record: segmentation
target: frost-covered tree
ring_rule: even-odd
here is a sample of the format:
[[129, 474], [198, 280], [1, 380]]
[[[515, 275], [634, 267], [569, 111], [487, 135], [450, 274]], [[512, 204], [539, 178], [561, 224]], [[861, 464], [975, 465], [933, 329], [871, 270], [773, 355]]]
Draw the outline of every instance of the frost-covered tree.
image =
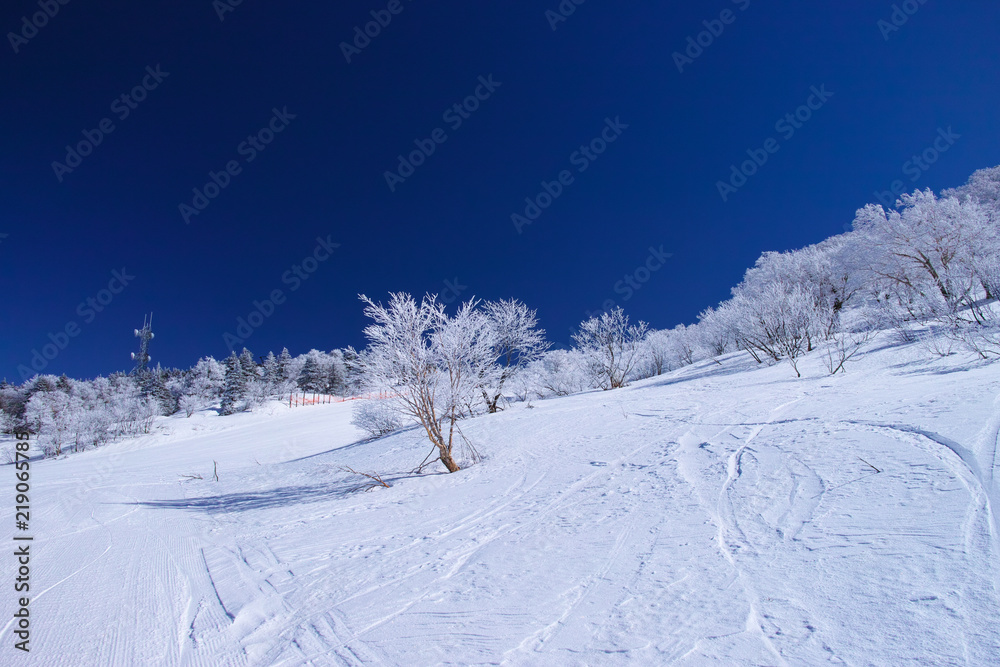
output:
[[979, 205], [971, 201], [964, 204], [955, 198], [939, 199], [929, 190], [900, 196], [900, 210], [885, 211], [880, 205], [869, 205], [859, 210], [853, 223], [859, 240], [867, 251], [868, 264], [878, 286], [916, 319], [954, 312], [975, 287], [963, 255], [982, 228], [975, 220], [980, 217]]
[[698, 350], [698, 346], [699, 342], [695, 328], [682, 324], [678, 324], [671, 332], [671, 338], [673, 345], [673, 350], [674, 360], [678, 367], [686, 366], [694, 363]]
[[319, 392], [325, 381], [325, 374], [319, 358], [319, 354], [317, 350], [313, 350], [306, 355], [304, 364], [297, 381], [299, 389], [309, 392]]
[[26, 409], [26, 419], [33, 431], [37, 433], [39, 442], [47, 455], [61, 455], [63, 447], [72, 440], [71, 434], [74, 424], [82, 410], [82, 403], [76, 398], [71, 396], [65, 391], [57, 389], [52, 391], [35, 393], [28, 402]]
[[114, 437], [128, 437], [148, 433], [158, 413], [159, 407], [155, 399], [151, 397], [143, 396], [133, 377], [121, 374], [115, 374], [108, 378], [105, 396], [105, 402], [109, 409], [114, 427]]
[[145, 369], [137, 374], [136, 380], [144, 397], [154, 397], [159, 407], [159, 415], [170, 415], [176, 412], [178, 408], [178, 399], [170, 390], [167, 385], [170, 375], [158, 365], [152, 369]]
[[27, 403], [30, 397], [27, 381], [22, 387], [4, 382], [0, 386], [0, 411], [5, 415], [2, 432], [11, 433], [25, 428], [24, 416]]
[[613, 389], [623, 387], [643, 351], [643, 340], [648, 330], [648, 325], [642, 321], [632, 325], [621, 307], [616, 307], [610, 311], [602, 313], [599, 317], [593, 317], [581, 323], [578, 330], [573, 336], [579, 350], [584, 354], [592, 368], [598, 384], [603, 389]]
[[346, 390], [346, 370], [342, 352], [338, 350], [326, 353], [313, 349], [305, 355], [301, 370], [297, 379], [298, 386], [302, 391], [336, 395], [343, 395]]
[[698, 356], [702, 354], [702, 337], [699, 325], [688, 326], [680, 324], [671, 330], [649, 330], [643, 341], [641, 357], [633, 374], [638, 379], [649, 377], [692, 364]]
[[240, 364], [242, 370], [248, 381], [254, 379], [261, 377], [261, 370], [252, 353], [246, 348], [244, 348], [239, 356]]
[[388, 392], [392, 403], [398, 411], [419, 423], [434, 447], [438, 458], [450, 473], [461, 469], [455, 459], [457, 421], [468, 413], [469, 408], [480, 394], [476, 365], [493, 343], [489, 327], [484, 327], [484, 316], [476, 310], [475, 302], [464, 303], [454, 317], [448, 317], [435, 295], [426, 295], [419, 304], [410, 294], [392, 293], [386, 306], [361, 295], [366, 315], [375, 322], [364, 329], [369, 345], [364, 358], [365, 377], [372, 389]]
[[548, 351], [541, 359], [530, 367], [538, 377], [539, 388], [538, 393], [544, 395], [564, 396], [597, 387], [589, 358], [578, 349], [566, 350], [556, 350]]
[[292, 363], [293, 359], [288, 350], [285, 346], [277, 358], [278, 372], [282, 381], [286, 383], [292, 382], [295, 378], [292, 374]]
[[239, 357], [239, 366], [244, 379], [245, 386], [242, 410], [252, 410], [266, 402], [270, 394], [270, 389], [264, 374], [264, 369], [255, 359], [253, 355], [248, 349], [244, 348]]
[[735, 344], [734, 330], [729, 321], [714, 308], [709, 307], [698, 315], [698, 335], [702, 345], [711, 356], [720, 356], [734, 350]]
[[262, 365], [262, 376], [270, 392], [277, 393], [277, 388], [281, 386], [282, 380], [278, 360], [273, 352], [269, 352]]
[[347, 371], [343, 351], [338, 349], [334, 349], [327, 355], [326, 374], [326, 382], [324, 388], [324, 393], [337, 396], [343, 396], [347, 394]]
[[[127, 421], [120, 416], [117, 407], [123, 403], [123, 398], [109, 392], [110, 384], [105, 378], [98, 378], [92, 381], [79, 381], [66, 378], [55, 383], [55, 388], [48, 391], [38, 391], [33, 393], [25, 408], [25, 425], [34, 433], [47, 456], [61, 455], [68, 449], [79, 451], [105, 443], [117, 435], [136, 435], [139, 429], [132, 429], [129, 420], [135, 420], [145, 406], [154, 416], [158, 409], [154, 398], [141, 399], [144, 406], [128, 405], [131, 413]], [[137, 396], [139, 391], [132, 385]]]
[[178, 406], [180, 411], [184, 412], [186, 417], [191, 417], [196, 412], [204, 406], [203, 402], [195, 396], [187, 394], [184, 394], [178, 398]]
[[487, 408], [487, 395], [483, 391], [483, 387], [497, 387], [500, 383], [501, 369], [496, 365], [498, 344], [497, 333], [487, 315], [478, 309], [479, 302], [471, 300], [459, 306], [455, 316], [443, 318], [433, 334], [434, 348], [439, 366], [448, 381], [442, 384], [441, 404], [445, 418], [449, 423], [449, 439], [458, 419], [471, 416]]
[[734, 290], [735, 297], [719, 306], [719, 312], [732, 326], [738, 345], [751, 354], [758, 363], [768, 360], [774, 362], [787, 360], [799, 376], [798, 360], [806, 352], [811, 351], [817, 331], [826, 329], [825, 316], [808, 289], [799, 285], [776, 281], [762, 284], [753, 290], [744, 285]]
[[482, 375], [480, 385], [487, 411], [491, 413], [497, 413], [499, 402], [503, 396], [504, 387], [530, 364], [539, 359], [549, 346], [545, 339], [545, 330], [538, 328], [537, 313], [518, 300], [509, 299], [484, 303], [486, 318], [484, 325], [493, 329], [493, 344], [490, 361], [481, 364]]
[[364, 376], [364, 352], [359, 352], [351, 346], [349, 346], [343, 350], [344, 372], [344, 395], [349, 396], [353, 396], [361, 394], [364, 390], [365, 383]]
[[184, 395], [179, 401], [180, 406], [189, 417], [197, 410], [210, 406], [221, 400], [222, 393], [225, 382], [226, 367], [212, 357], [208, 356], [200, 359], [188, 375]]
[[945, 335], [963, 342], [984, 357], [994, 349], [1000, 354], [1000, 323], [993, 303], [1000, 280], [1000, 238], [998, 232], [1000, 209], [997, 204], [997, 173], [992, 169], [975, 173], [967, 186], [946, 191], [940, 198], [928, 189], [901, 196], [895, 210], [886, 211], [881, 206], [869, 205], [858, 211], [855, 221], [858, 236], [857, 253], [866, 257], [870, 267], [875, 303], [880, 304], [882, 321], [904, 331], [910, 321], [936, 322], [944, 326], [931, 328], [931, 333], [940, 328]]
[[239, 357], [234, 352], [225, 360], [225, 377], [224, 386], [221, 398], [220, 409], [220, 415], [230, 415], [242, 410], [248, 389], [248, 377], [244, 370]]
[[864, 281], [864, 277], [855, 264], [847, 260], [852, 251], [844, 234], [793, 252], [764, 252], [753, 267], [746, 272], [742, 281], [733, 291], [734, 296], [745, 296], [752, 301], [772, 286], [778, 286], [779, 291], [787, 294], [796, 289], [800, 290], [800, 295], [809, 299], [813, 313], [811, 328], [806, 334], [807, 347], [826, 339], [834, 329], [839, 314], [856, 296]]
[[638, 377], [650, 377], [663, 374], [675, 368], [673, 361], [673, 347], [669, 330], [650, 330], [643, 341], [644, 345], [640, 365], [637, 371]]

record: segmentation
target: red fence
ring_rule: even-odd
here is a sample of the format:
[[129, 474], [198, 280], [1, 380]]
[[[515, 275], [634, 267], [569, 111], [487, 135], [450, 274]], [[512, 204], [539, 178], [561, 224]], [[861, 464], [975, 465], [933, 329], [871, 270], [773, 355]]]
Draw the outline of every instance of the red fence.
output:
[[381, 392], [371, 393], [363, 395], [350, 397], [342, 397], [323, 394], [312, 392], [290, 392], [289, 407], [296, 407], [308, 405], [335, 403], [339, 403], [348, 401], [370, 399], [380, 399], [389, 397], [389, 393]]

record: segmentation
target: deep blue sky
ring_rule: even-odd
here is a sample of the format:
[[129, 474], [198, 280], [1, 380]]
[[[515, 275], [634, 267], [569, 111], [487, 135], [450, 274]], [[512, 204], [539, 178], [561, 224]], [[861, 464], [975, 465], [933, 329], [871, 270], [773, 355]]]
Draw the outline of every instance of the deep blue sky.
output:
[[[144, 313], [155, 311], [153, 362], [187, 367], [203, 355], [226, 356], [225, 334], [275, 288], [287, 298], [245, 344], [256, 353], [363, 345], [360, 291], [383, 300], [388, 291], [441, 292], [457, 277], [466, 297], [517, 297], [536, 308], [553, 341], [568, 343], [570, 327], [610, 298], [658, 328], [695, 321], [698, 311], [723, 299], [762, 251], [794, 249], [842, 231], [856, 210], [899, 178], [910, 188], [959, 186], [974, 169], [1000, 164], [997, 3], [928, 1], [886, 40], [877, 23], [892, 16], [892, 2], [585, 2], [553, 31], [546, 16], [559, 2], [483, 3], [401, 0], [402, 12], [348, 65], [339, 45], [389, 2], [283, 3], [246, 0], [220, 20], [211, 2], [73, 2], [67, 4], [15, 53], [8, 35], [0, 47], [3, 133], [0, 199], [0, 376], [20, 380], [18, 369], [70, 322], [80, 331], [44, 370], [84, 378], [128, 368]], [[538, 220], [518, 234], [509, 218], [565, 168], [576, 178]], [[449, 136], [415, 173], [391, 193], [383, 174], [438, 127]], [[715, 184], [772, 136], [782, 148], [724, 203]], [[177, 207], [232, 159], [243, 171], [187, 225]], [[116, 127], [75, 170], [58, 180], [51, 165], [107, 117]], [[735, 20], [681, 74], [672, 57], [726, 8]], [[607, 117], [629, 126], [583, 174], [570, 161], [571, 153], [600, 135]], [[249, 164], [236, 147], [285, 107], [296, 118]], [[502, 85], [454, 132], [442, 112], [476, 91], [478, 78], [491, 76]], [[774, 124], [824, 84], [833, 96], [787, 141]], [[961, 138], [913, 183], [904, 164], [950, 126]], [[328, 236], [341, 246], [295, 291], [281, 278]], [[169, 75], [122, 121], [110, 105], [158, 65]], [[672, 255], [628, 301], [614, 286], [659, 247]], [[77, 310], [124, 266], [136, 278], [99, 314]], [[5, 2], [0, 22], [3, 33], [22, 30], [22, 17], [41, 10], [33, 0]]]

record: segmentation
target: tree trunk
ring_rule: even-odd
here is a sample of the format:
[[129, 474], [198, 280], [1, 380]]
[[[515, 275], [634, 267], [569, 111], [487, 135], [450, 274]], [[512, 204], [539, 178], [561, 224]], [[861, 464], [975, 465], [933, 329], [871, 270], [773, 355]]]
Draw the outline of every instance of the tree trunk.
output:
[[440, 459], [447, 469], [449, 473], [458, 472], [461, 468], [455, 462], [451, 454], [451, 449], [437, 425], [432, 419], [425, 419], [422, 417], [421, 419], [427, 435], [430, 440], [439, 451]]
[[440, 459], [447, 469], [449, 473], [457, 472], [461, 469], [455, 462], [447, 448], [439, 445]]

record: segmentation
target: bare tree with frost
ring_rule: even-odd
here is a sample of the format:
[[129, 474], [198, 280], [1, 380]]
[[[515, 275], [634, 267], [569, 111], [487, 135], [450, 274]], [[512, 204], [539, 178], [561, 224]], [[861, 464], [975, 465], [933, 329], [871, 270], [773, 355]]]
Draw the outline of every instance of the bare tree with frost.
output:
[[487, 412], [494, 413], [498, 411], [498, 405], [503, 395], [504, 386], [528, 367], [533, 362], [539, 359], [549, 346], [544, 337], [546, 332], [538, 327], [536, 311], [529, 308], [523, 303], [515, 299], [484, 303], [484, 309], [488, 320], [488, 324], [493, 330], [494, 345], [491, 366], [499, 366], [496, 372], [484, 373], [484, 379], [493, 378], [492, 382], [481, 381], [481, 389]]
[[598, 386], [605, 390], [623, 387], [635, 365], [639, 362], [644, 346], [643, 341], [648, 330], [648, 325], [641, 321], [633, 325], [629, 325], [629, 319], [620, 306], [603, 313], [598, 317], [593, 317], [581, 323], [578, 332], [573, 335], [575, 341], [588, 360], [595, 375]]
[[435, 295], [426, 295], [419, 304], [410, 294], [392, 293], [387, 306], [360, 295], [366, 305], [364, 313], [375, 322], [364, 329], [369, 345], [363, 358], [365, 377], [370, 387], [390, 393], [388, 398], [400, 412], [412, 418], [422, 426], [438, 457], [450, 473], [460, 469], [455, 457], [457, 421], [469, 413], [481, 394], [480, 385], [484, 365], [489, 358], [494, 344], [493, 331], [474, 300], [463, 304], [454, 317], [449, 317]]

